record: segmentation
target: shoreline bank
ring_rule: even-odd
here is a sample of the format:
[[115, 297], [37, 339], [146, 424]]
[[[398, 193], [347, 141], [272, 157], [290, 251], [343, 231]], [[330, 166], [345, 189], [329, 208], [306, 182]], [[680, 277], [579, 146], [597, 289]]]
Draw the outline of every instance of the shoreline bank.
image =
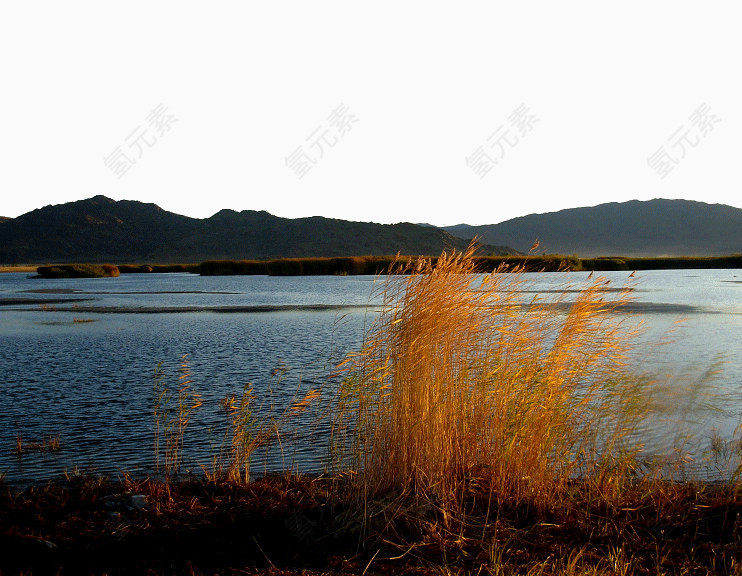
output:
[[0, 572], [53, 573], [157, 574], [367, 574], [492, 573], [595, 574], [697, 573], [739, 574], [742, 558], [742, 497], [739, 486], [641, 482], [598, 495], [593, 484], [574, 482], [567, 499], [542, 509], [500, 501], [483, 486], [471, 485], [459, 517], [441, 516], [435, 501], [419, 494], [384, 494], [365, 500], [356, 485], [346, 477], [314, 477], [275, 473], [246, 484], [193, 478], [175, 482], [72, 476], [18, 492], [0, 482]]

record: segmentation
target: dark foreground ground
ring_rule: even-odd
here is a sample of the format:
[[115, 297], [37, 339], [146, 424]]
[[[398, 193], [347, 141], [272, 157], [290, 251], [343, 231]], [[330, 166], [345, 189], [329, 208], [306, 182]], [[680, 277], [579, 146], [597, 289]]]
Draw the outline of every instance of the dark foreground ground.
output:
[[736, 488], [683, 484], [636, 486], [609, 498], [576, 484], [569, 495], [547, 507], [499, 504], [480, 487], [464, 502], [465, 517], [447, 516], [431, 500], [390, 495], [362, 503], [341, 479], [271, 476], [245, 485], [192, 479], [168, 485], [154, 481], [116, 481], [79, 475], [19, 492], [0, 482], [0, 574], [441, 574], [742, 574], [742, 497]]

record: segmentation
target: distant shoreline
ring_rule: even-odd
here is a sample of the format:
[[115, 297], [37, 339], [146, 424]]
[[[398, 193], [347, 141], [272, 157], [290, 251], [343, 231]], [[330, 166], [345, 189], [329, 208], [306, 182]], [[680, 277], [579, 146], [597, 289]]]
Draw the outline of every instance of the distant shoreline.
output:
[[34, 273], [37, 271], [38, 265], [19, 265], [15, 266], [0, 266], [0, 273]]
[[[318, 275], [366, 275], [385, 274], [393, 264], [407, 264], [418, 257], [403, 256], [396, 259], [392, 256], [358, 256], [348, 257], [284, 258], [265, 260], [211, 260], [196, 264], [116, 264], [121, 274], [136, 273], [162, 273], [183, 272], [208, 276], [231, 275], [260, 275], [283, 276]], [[473, 258], [480, 272], [492, 272], [503, 266], [510, 270], [521, 268], [528, 272], [578, 271], [634, 271], [674, 269], [742, 269], [742, 255], [698, 257], [626, 257], [616, 256], [592, 258], [580, 258], [574, 255], [569, 256], [556, 254], [524, 257], [498, 256], [482, 256]], [[36, 273], [40, 265], [0, 265], [0, 273]]]
[[[556, 254], [535, 256], [476, 256], [471, 258], [478, 272], [487, 273], [500, 270], [504, 272], [510, 271], [545, 272], [570, 271], [624, 271], [662, 269], [742, 269], [742, 255], [703, 257], [664, 257], [650, 258], [616, 257], [584, 258]], [[290, 258], [271, 260], [215, 260], [203, 262], [199, 268], [200, 275], [332, 275], [385, 274], [394, 266], [414, 263], [418, 258], [407, 256], [397, 258], [380, 256], [313, 258]], [[431, 258], [434, 264], [438, 258]]]

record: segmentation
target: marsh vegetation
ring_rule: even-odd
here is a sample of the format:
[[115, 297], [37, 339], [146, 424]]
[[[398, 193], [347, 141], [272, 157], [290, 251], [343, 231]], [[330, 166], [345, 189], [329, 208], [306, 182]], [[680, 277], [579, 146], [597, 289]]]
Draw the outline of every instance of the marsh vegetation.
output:
[[[218, 403], [229, 424], [223, 450], [198, 478], [183, 474], [179, 466], [191, 419], [203, 406], [186, 357], [175, 375], [157, 369], [153, 384], [154, 453], [162, 474], [139, 480], [125, 475], [121, 482], [74, 476], [63, 484], [3, 497], [0, 519], [10, 519], [11, 538], [41, 538], [61, 543], [50, 563], [79, 568], [75, 553], [95, 545], [108, 553], [89, 557], [84, 570], [213, 573], [264, 569], [276, 574], [300, 572], [375, 574], [647, 574], [742, 573], [742, 507], [739, 428], [729, 438], [715, 435], [714, 454], [731, 473], [722, 483], [679, 482], [686, 461], [653, 454], [646, 445], [643, 425], [665, 391], [636, 369], [632, 357], [646, 353], [646, 344], [636, 346], [640, 327], [619, 311], [631, 303], [633, 291], [596, 275], [577, 288], [544, 295], [528, 291], [528, 260], [512, 267], [505, 263], [483, 275], [471, 251], [393, 263], [379, 285], [381, 304], [360, 348], [334, 367], [323, 388], [299, 389], [290, 403], [274, 407], [248, 385]], [[265, 445], [280, 446], [297, 422], [295, 413], [309, 414], [327, 434], [327, 473], [313, 478], [287, 474], [250, 477], [251, 463]], [[145, 495], [147, 510], [121, 510], [114, 527], [94, 503], [103, 496], [122, 493]], [[46, 506], [84, 536], [71, 539], [63, 526], [33, 516], [33, 510]], [[166, 554], [149, 554], [155, 541]], [[139, 559], [124, 551], [144, 551]]]
[[42, 278], [92, 278], [115, 277], [119, 276], [120, 272], [116, 266], [109, 264], [73, 263], [75, 264], [60, 264], [44, 266], [39, 266], [37, 269], [38, 275]]

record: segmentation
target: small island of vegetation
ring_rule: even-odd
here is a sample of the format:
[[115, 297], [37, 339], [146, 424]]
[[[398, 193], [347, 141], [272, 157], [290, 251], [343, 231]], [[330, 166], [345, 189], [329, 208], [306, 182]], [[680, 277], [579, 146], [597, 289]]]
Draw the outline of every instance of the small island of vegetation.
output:
[[36, 271], [41, 278], [91, 278], [118, 277], [120, 274], [119, 268], [115, 265], [105, 264], [75, 263], [73, 264], [59, 264], [43, 266], [39, 266]]

